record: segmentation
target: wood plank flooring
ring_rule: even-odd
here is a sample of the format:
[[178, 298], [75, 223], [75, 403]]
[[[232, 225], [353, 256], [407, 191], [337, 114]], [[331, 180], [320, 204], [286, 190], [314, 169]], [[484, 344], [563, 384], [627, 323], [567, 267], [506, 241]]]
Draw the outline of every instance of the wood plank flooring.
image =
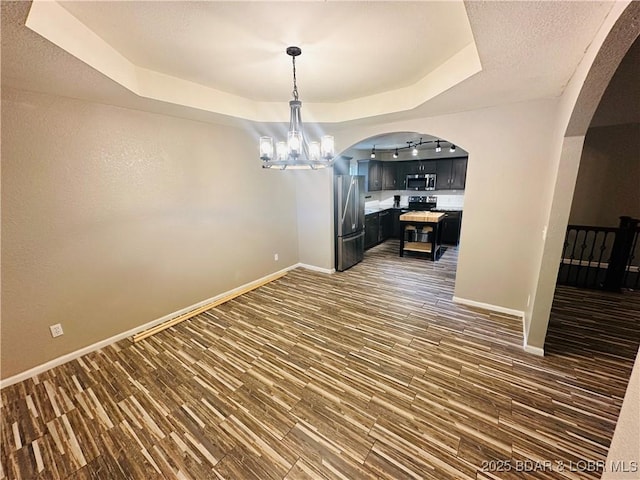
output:
[[341, 274], [329, 275], [298, 269], [278, 280], [136, 344], [122, 341], [1, 391], [1, 478], [16, 479], [431, 479], [556, 479], [599, 478], [606, 455], [640, 340], [640, 294], [615, 295], [568, 288], [558, 288], [544, 359], [522, 352], [522, 324], [517, 318], [452, 304], [457, 250], [449, 247], [439, 262], [397, 255], [398, 243], [391, 241], [367, 251], [364, 262]]

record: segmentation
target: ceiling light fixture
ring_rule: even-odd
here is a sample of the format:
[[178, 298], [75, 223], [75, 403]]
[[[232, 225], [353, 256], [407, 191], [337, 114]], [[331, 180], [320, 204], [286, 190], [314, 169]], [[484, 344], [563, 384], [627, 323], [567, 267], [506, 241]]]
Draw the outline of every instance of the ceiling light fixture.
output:
[[[269, 168], [276, 167], [282, 169], [314, 169], [323, 168], [331, 165], [334, 155], [334, 136], [327, 135], [323, 136], [320, 142], [315, 141], [307, 143], [302, 127], [301, 111], [301, 102], [298, 97], [298, 93], [296, 81], [296, 73], [295, 58], [302, 53], [300, 48], [292, 45], [286, 49], [286, 54], [292, 57], [293, 73], [293, 100], [289, 101], [290, 111], [290, 122], [287, 142], [281, 141], [277, 142], [274, 156], [274, 145], [273, 138], [268, 136], [261, 136], [259, 142], [260, 158], [263, 162], [263, 168]], [[372, 150], [372, 159], [375, 152]]]
[[[441, 142], [443, 142], [450, 145], [449, 152], [455, 152], [457, 148], [456, 145], [444, 140], [437, 139], [424, 141], [421, 137], [418, 141], [406, 141], [407, 146], [395, 147], [390, 146], [385, 150], [376, 149], [375, 144], [371, 151], [371, 158], [376, 158], [378, 153], [382, 152], [383, 159], [384, 157], [393, 151], [393, 157], [394, 159], [399, 157], [399, 152], [404, 150], [411, 149], [411, 154], [417, 157], [420, 151], [418, 148], [424, 145], [432, 144], [436, 144], [435, 152], [441, 152], [442, 150]], [[423, 153], [426, 149], [422, 149]]]

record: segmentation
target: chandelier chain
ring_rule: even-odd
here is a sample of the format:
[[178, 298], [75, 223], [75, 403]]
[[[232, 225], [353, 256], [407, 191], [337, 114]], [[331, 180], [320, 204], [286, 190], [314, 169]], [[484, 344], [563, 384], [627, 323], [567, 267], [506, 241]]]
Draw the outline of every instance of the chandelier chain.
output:
[[294, 100], [298, 101], [298, 93], [296, 79], [296, 73], [295, 56], [292, 56], [293, 72], [293, 87], [294, 85], [293, 92], [292, 92]]

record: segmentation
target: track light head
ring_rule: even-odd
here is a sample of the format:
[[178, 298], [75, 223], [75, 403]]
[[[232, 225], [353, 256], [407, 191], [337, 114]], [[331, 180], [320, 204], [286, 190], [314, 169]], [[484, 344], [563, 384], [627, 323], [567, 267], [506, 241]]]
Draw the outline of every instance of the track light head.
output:
[[436, 147], [435, 151], [437, 152], [441, 152], [440, 140], [437, 140], [436, 143]]
[[452, 144], [451, 145], [449, 151], [451, 152], [455, 152], [456, 150], [456, 145]]
[[396, 147], [394, 154], [393, 153], [393, 158], [398, 158], [398, 150]]
[[376, 158], [375, 145], [374, 145], [371, 152], [370, 157], [370, 158], [374, 159]]

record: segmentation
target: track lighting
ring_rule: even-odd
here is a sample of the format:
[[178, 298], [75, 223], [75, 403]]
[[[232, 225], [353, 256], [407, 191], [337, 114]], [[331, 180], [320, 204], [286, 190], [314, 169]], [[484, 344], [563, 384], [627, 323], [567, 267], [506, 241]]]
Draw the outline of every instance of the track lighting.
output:
[[[387, 150], [382, 151], [384, 156], [385, 152], [390, 153], [393, 151], [393, 158], [397, 160], [400, 151], [410, 149], [412, 156], [418, 156], [421, 146], [435, 143], [435, 149], [434, 151], [438, 153], [442, 151], [441, 141], [450, 145], [449, 150], [451, 153], [455, 152], [457, 148], [455, 144], [439, 139], [423, 141], [421, 137], [418, 141], [406, 141], [407, 146], [397, 147], [391, 147]], [[374, 159], [377, 155], [376, 146], [374, 145], [370, 154], [370, 158]]]

